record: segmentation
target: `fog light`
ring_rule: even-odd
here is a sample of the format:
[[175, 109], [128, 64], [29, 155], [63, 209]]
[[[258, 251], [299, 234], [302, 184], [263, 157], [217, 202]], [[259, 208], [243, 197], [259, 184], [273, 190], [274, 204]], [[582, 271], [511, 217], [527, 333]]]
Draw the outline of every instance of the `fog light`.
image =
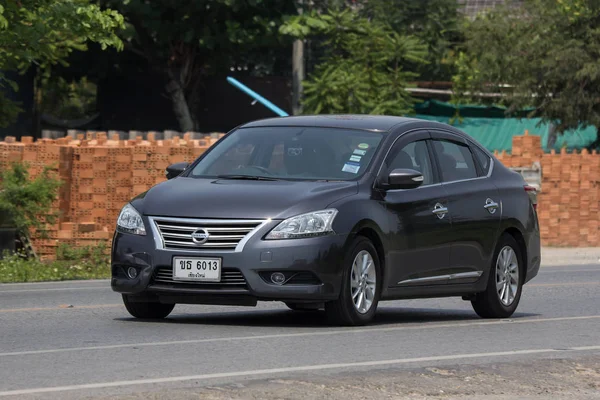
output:
[[129, 267], [127, 271], [128, 276], [130, 279], [134, 279], [136, 278], [138, 274], [138, 270], [134, 267]]
[[271, 280], [274, 284], [278, 285], [282, 285], [284, 284], [286, 279], [284, 274], [279, 272], [276, 272], [271, 275]]

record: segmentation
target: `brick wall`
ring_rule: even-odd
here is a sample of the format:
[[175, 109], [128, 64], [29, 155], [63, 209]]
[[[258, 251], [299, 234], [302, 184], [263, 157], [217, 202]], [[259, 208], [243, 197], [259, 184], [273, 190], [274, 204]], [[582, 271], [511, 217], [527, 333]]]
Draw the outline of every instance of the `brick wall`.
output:
[[600, 198], [600, 155], [596, 151], [590, 152], [584, 150], [567, 153], [565, 149], [559, 152], [544, 153], [541, 149], [541, 141], [540, 136], [527, 135], [527, 131], [524, 136], [514, 136], [512, 154], [502, 153], [496, 155], [503, 164], [509, 167], [529, 167], [536, 161], [541, 163], [542, 175], [541, 191], [538, 195], [538, 214], [543, 245], [550, 246], [589, 247], [600, 247], [600, 218], [598, 214]]
[[[73, 246], [93, 245], [101, 241], [110, 243], [119, 211], [126, 202], [136, 195], [165, 180], [165, 168], [171, 163], [194, 160], [219, 138], [214, 134], [197, 139], [198, 135], [170, 135], [173, 139], [155, 140], [155, 133], [148, 133], [133, 140], [119, 140], [119, 136], [92, 132], [74, 138], [44, 139], [35, 142], [26, 136], [20, 143], [9, 137], [0, 144], [0, 166], [3, 170], [12, 162], [24, 161], [29, 164], [32, 177], [38, 176], [46, 165], [51, 167], [64, 183], [54, 205], [61, 213], [59, 223], [48, 227], [48, 239], [33, 238], [36, 250], [43, 258], [52, 258], [60, 242]], [[598, 215], [600, 196], [600, 155], [595, 152], [543, 153], [540, 136], [529, 135], [515, 136], [511, 155], [504, 152], [495, 155], [507, 167], [529, 167], [535, 162], [542, 162], [542, 182], [538, 206], [543, 245], [553, 246], [600, 246], [600, 219]]]
[[148, 140], [142, 140], [142, 134], [134, 140], [119, 140], [119, 135], [112, 135], [109, 140], [106, 133], [79, 134], [77, 138], [43, 139], [34, 143], [32, 138], [24, 137], [19, 143], [9, 136], [0, 145], [0, 168], [5, 169], [13, 162], [23, 161], [29, 165], [31, 177], [36, 178], [47, 165], [59, 176], [63, 183], [54, 206], [61, 213], [57, 224], [49, 226], [44, 239], [37, 235], [33, 237], [35, 251], [44, 259], [54, 258], [59, 243], [77, 247], [94, 245], [101, 241], [109, 244], [113, 234], [117, 217], [124, 204], [136, 195], [144, 192], [156, 184], [165, 180], [165, 169], [169, 164], [185, 161], [191, 162], [200, 155], [218, 139], [220, 135], [207, 135], [201, 139], [191, 139], [191, 133], [165, 140], [156, 140], [153, 133], [144, 134]]

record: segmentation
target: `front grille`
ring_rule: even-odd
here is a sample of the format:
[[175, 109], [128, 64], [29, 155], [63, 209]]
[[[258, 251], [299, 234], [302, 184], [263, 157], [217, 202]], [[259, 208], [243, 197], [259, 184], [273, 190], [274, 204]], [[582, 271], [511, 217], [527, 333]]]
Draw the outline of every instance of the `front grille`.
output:
[[159, 267], [155, 272], [153, 278], [153, 283], [162, 284], [171, 284], [184, 285], [188, 286], [193, 285], [197, 287], [216, 288], [220, 287], [235, 288], [246, 288], [246, 281], [242, 273], [236, 269], [223, 269], [221, 273], [221, 278], [220, 282], [199, 282], [181, 281], [173, 280], [173, 272], [172, 267]]
[[[193, 251], [196, 250], [221, 250], [231, 251], [236, 249], [240, 242], [260, 225], [264, 221], [256, 220], [203, 220], [159, 218], [155, 217], [150, 219], [155, 225], [159, 234], [164, 249], [183, 250]], [[208, 241], [202, 244], [196, 243], [192, 238], [192, 233], [200, 230], [208, 232]]]

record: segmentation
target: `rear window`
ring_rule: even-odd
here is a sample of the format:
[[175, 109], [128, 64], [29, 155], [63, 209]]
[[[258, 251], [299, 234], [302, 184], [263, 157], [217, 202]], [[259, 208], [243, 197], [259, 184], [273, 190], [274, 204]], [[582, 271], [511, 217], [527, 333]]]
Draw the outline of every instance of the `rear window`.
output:
[[491, 164], [491, 158], [486, 153], [476, 146], [471, 146], [472, 149], [474, 154], [482, 169], [482, 176], [486, 176], [489, 172]]

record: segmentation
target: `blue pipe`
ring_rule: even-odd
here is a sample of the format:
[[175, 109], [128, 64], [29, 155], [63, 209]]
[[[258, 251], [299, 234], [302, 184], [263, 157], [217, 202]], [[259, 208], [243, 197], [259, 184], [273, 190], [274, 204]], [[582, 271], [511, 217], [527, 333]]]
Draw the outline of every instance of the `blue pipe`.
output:
[[227, 77], [227, 81], [231, 84], [247, 94], [281, 117], [289, 116], [289, 114], [284, 111], [271, 102], [266, 99], [243, 84], [237, 80], [231, 77]]

